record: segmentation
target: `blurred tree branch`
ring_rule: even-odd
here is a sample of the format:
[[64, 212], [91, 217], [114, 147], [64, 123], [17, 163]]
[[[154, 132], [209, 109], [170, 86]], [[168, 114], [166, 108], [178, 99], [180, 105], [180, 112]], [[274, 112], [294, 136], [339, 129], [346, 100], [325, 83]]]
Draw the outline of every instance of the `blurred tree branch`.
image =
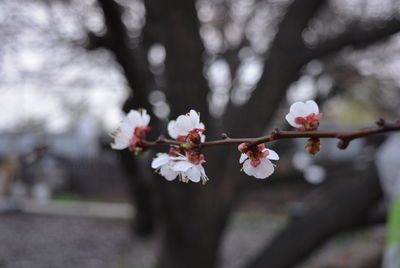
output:
[[134, 96], [129, 102], [129, 107], [143, 107], [150, 111], [152, 110], [147, 98], [147, 95], [153, 83], [153, 77], [149, 70], [147, 60], [146, 53], [135, 53], [134, 49], [130, 48], [129, 43], [128, 31], [122, 20], [122, 14], [123, 10], [121, 6], [114, 1], [106, 0], [99, 0], [99, 3], [102, 8], [104, 14], [107, 31], [106, 36], [96, 39], [97, 44], [105, 45], [104, 46], [114, 53], [117, 61], [119, 63], [123, 70], [129, 86], [132, 89]]
[[393, 19], [386, 21], [372, 27], [365, 27], [355, 26], [351, 27], [346, 31], [331, 39], [329, 39], [317, 45], [316, 47], [307, 49], [305, 51], [305, 62], [309, 61], [313, 59], [323, 57], [336, 52], [348, 46], [350, 46], [358, 48], [362, 48], [371, 44], [372, 43], [380, 41], [400, 31], [400, 19]]
[[[245, 135], [249, 135], [262, 132], [271, 118], [278, 105], [285, 94], [287, 86], [297, 77], [299, 69], [303, 65], [300, 56], [305, 47], [301, 35], [310, 20], [326, 2], [325, 0], [311, 0], [309, 1], [295, 0], [289, 7], [285, 15], [280, 24], [271, 48], [268, 52], [263, 73], [257, 86], [247, 103], [242, 106], [237, 106], [230, 102], [224, 117], [225, 121], [224, 129], [231, 133], [240, 132]], [[247, 120], [250, 116], [253, 120]], [[234, 117], [236, 120], [229, 120]]]
[[[89, 35], [89, 39], [94, 46], [103, 46], [112, 52], [124, 72], [131, 94], [125, 102], [123, 109], [127, 112], [134, 107], [140, 107], [145, 108], [151, 113], [152, 107], [148, 100], [148, 93], [155, 88], [154, 78], [149, 68], [149, 64], [147, 60], [147, 49], [144, 45], [133, 48], [130, 44], [130, 40], [127, 29], [122, 20], [122, 15], [123, 9], [119, 4], [112, 0], [98, 0], [103, 11], [107, 30], [105, 36], [96, 38], [92, 35]], [[127, 152], [122, 151], [121, 154], [122, 162], [129, 177], [129, 182], [133, 200], [137, 208], [137, 214], [135, 218], [134, 227], [139, 235], [150, 235], [153, 231], [156, 219], [156, 202], [152, 193], [151, 177], [155, 175], [147, 170], [141, 168], [143, 162], [149, 159], [135, 159]], [[160, 122], [157, 117], [153, 117], [152, 121], [155, 130], [159, 130], [161, 126]]]
[[365, 220], [371, 207], [375, 205], [380, 199], [382, 195], [377, 175], [373, 172], [368, 171], [351, 178], [346, 179], [346, 183], [338, 183], [331, 188], [327, 187], [326, 191], [321, 192], [316, 201], [310, 199], [311, 209], [292, 222], [273, 239], [252, 262], [245, 267], [250, 268], [257, 268], [261, 267], [278, 268], [287, 268], [292, 267], [300, 261], [305, 259], [312, 251], [315, 248], [338, 233], [360, 225], [360, 222]]

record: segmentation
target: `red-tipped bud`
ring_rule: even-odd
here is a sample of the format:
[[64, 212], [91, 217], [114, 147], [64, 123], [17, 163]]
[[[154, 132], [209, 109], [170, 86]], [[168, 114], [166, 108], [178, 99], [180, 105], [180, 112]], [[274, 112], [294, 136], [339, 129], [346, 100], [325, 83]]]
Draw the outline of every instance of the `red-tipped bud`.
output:
[[242, 153], [247, 153], [248, 149], [248, 143], [241, 143], [240, 145], [239, 143], [238, 150]]
[[310, 138], [307, 143], [306, 147], [305, 147], [307, 152], [310, 154], [314, 155], [320, 151], [320, 139], [318, 138]]

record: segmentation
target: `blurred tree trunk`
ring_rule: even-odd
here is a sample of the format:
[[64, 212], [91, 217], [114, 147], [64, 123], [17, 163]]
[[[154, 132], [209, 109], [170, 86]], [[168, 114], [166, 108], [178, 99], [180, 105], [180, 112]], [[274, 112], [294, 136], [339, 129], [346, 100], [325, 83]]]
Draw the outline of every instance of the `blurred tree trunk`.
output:
[[[176, 181], [172, 183], [159, 178], [161, 183], [160, 192], [165, 231], [159, 264], [163, 268], [215, 267], [220, 237], [227, 218], [224, 205], [218, 202], [218, 196], [215, 188], [216, 182], [208, 183], [206, 187], [196, 184], [186, 184]], [[206, 125], [207, 129], [206, 133], [208, 137], [213, 136], [213, 121], [208, 111], [207, 96], [209, 92], [208, 84], [203, 74], [204, 66], [202, 60], [204, 49], [200, 36], [195, 1], [191, 0], [156, 1], [150, 0], [145, 2], [150, 21], [152, 18], [157, 19], [159, 31], [164, 33], [160, 39], [166, 50], [165, 74], [167, 83], [165, 91], [168, 102], [171, 106], [171, 120], [179, 115], [193, 109], [201, 113], [201, 119]], [[150, 7], [156, 7], [162, 11], [155, 15]]]
[[[133, 93], [133, 98], [129, 100], [129, 108], [143, 107], [152, 110], [146, 96], [154, 87], [146, 58], [148, 45], [155, 42], [163, 44], [166, 51], [165, 74], [166, 83], [165, 91], [171, 110], [172, 119], [192, 108], [201, 112], [201, 119], [207, 127], [206, 137], [216, 138], [220, 130], [208, 111], [207, 98], [209, 91], [208, 83], [203, 75], [204, 67], [202, 60], [204, 49], [199, 33], [199, 25], [194, 0], [174, 0], [170, 1], [150, 0], [144, 1], [146, 9], [146, 25], [143, 31], [144, 44], [139, 52], [129, 46], [128, 35], [121, 17], [121, 8], [116, 2], [109, 0], [98, 0], [103, 9], [108, 30], [103, 42], [114, 54], [125, 73], [128, 84]], [[132, 183], [143, 195], [139, 193], [137, 202], [145, 202], [138, 208], [154, 207], [150, 203], [157, 198], [162, 219], [164, 236], [159, 266], [163, 268], [212, 268], [216, 266], [220, 239], [231, 211], [243, 188], [238, 173], [238, 153], [235, 147], [210, 148], [207, 152], [206, 168], [212, 177], [205, 187], [194, 183], [168, 182], [160, 177], [154, 178], [155, 186], [148, 185], [147, 180], [137, 176], [137, 172], [132, 167], [133, 156], [125, 156], [127, 166], [131, 168]], [[250, 136], [260, 135], [267, 126], [285, 95], [287, 87], [296, 80], [303, 65], [314, 58], [335, 52], [357, 40], [361, 43], [371, 42], [391, 33], [361, 39], [351, 39], [341, 36], [340, 43], [330, 39], [320, 50], [307, 48], [302, 39], [302, 33], [309, 21], [326, 1], [322, 0], [295, 0], [289, 6], [280, 24], [272, 46], [265, 61], [265, 69], [255, 90], [248, 103], [240, 107], [230, 103], [226, 113], [222, 119], [224, 130], [235, 135]], [[152, 125], [157, 133], [161, 123], [153, 117]], [[262, 264], [268, 263], [269, 256], [263, 260]]]
[[[128, 98], [125, 102], [123, 108], [125, 112], [135, 108], [144, 108], [150, 112], [152, 108], [147, 98], [150, 91], [155, 89], [153, 76], [150, 71], [147, 59], [147, 43], [144, 42], [135, 48], [130, 45], [130, 41], [127, 34], [127, 30], [122, 20], [123, 9], [120, 5], [113, 1], [107, 0], [98, 0], [103, 10], [106, 25], [108, 30], [105, 36], [101, 38], [100, 44], [113, 52], [117, 61], [121, 66], [125, 74], [127, 84], [132, 90]], [[135, 218], [133, 224], [134, 231], [139, 235], [143, 236], [147, 236], [153, 233], [157, 219], [156, 214], [156, 200], [153, 193], [153, 181], [154, 173], [147, 169], [142, 168], [144, 162], [148, 163], [149, 159], [135, 158], [132, 152], [124, 150], [120, 154], [124, 168], [129, 177], [129, 188], [136, 211]], [[151, 122], [154, 132], [159, 132], [162, 123], [153, 116]], [[148, 28], [152, 25], [147, 24]]]

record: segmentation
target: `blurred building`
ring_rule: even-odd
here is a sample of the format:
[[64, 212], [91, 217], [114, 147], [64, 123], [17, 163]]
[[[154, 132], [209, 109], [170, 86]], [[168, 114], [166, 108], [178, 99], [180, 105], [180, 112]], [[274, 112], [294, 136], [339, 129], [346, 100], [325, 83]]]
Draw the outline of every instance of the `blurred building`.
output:
[[118, 154], [102, 144], [109, 141], [97, 126], [95, 121], [89, 117], [82, 116], [73, 128], [68, 131], [60, 133], [47, 133], [41, 130], [12, 133], [0, 133], [0, 158], [5, 158], [10, 155], [17, 156], [20, 162], [20, 170], [13, 184], [17, 189], [13, 190], [19, 195], [45, 200], [51, 198], [54, 193], [69, 193], [78, 198], [121, 200], [127, 199], [125, 176], [119, 166]]

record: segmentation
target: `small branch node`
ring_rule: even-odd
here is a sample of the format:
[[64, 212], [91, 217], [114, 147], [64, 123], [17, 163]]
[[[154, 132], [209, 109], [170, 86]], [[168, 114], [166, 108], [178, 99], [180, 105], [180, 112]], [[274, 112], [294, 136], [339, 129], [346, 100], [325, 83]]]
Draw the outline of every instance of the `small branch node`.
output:
[[338, 143], [337, 142], [337, 147], [342, 150], [346, 149], [348, 146], [350, 142], [350, 140], [346, 139], [340, 139]]
[[165, 136], [164, 135], [160, 135], [155, 142], [156, 144], [160, 144], [165, 142]]
[[271, 132], [270, 139], [271, 141], [276, 140], [279, 134], [279, 129], [277, 128], [275, 129]]
[[222, 133], [221, 136], [221, 137], [223, 140], [229, 138], [227, 134], [226, 133]]
[[384, 127], [386, 125], [386, 121], [382, 118], [380, 118], [377, 122], [376, 120], [376, 124], [381, 127]]

